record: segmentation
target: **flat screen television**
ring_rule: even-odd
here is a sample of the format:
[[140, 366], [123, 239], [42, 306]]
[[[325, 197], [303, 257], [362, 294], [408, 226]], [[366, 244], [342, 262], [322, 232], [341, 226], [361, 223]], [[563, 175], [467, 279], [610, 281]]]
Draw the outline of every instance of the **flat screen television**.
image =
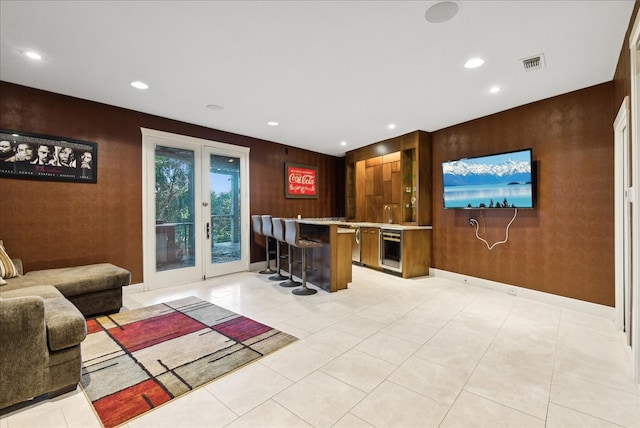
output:
[[442, 162], [443, 193], [444, 209], [497, 209], [508, 208], [527, 209], [534, 208], [535, 191], [535, 176], [533, 170], [532, 149], [526, 149], [517, 151]]

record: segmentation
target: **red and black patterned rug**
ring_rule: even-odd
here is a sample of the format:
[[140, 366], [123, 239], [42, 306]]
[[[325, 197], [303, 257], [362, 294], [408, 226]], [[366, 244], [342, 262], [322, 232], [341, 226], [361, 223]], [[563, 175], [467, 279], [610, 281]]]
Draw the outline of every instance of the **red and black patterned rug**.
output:
[[195, 297], [189, 297], [179, 300], [93, 319], [87, 321], [88, 335], [82, 345], [82, 372], [81, 385], [105, 428], [119, 425], [246, 364], [297, 340], [292, 336]]

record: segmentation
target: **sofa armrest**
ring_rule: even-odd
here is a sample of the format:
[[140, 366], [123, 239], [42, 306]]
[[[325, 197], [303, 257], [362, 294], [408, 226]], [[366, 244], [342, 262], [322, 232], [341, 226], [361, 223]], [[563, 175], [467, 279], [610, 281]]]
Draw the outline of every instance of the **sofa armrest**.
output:
[[24, 276], [24, 269], [23, 264], [21, 259], [12, 259], [12, 261], [17, 271], [18, 275], [22, 276], [23, 274]]
[[36, 296], [27, 296], [11, 298], [0, 298], [0, 362], [0, 408], [28, 399], [43, 392], [46, 384], [45, 377], [48, 356], [44, 309], [44, 299]]

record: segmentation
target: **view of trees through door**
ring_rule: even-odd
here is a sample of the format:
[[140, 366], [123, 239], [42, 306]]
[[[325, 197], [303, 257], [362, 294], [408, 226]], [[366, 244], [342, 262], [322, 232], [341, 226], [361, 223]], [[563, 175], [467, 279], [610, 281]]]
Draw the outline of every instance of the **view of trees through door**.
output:
[[156, 146], [155, 159], [155, 189], [156, 223], [156, 270], [161, 271], [191, 266], [195, 266], [195, 245], [194, 186], [194, 152], [190, 150], [160, 146]]
[[209, 193], [211, 212], [209, 224], [211, 232], [211, 263], [225, 263], [240, 260], [241, 256], [240, 241], [241, 243], [240, 212], [241, 197], [240, 190], [240, 158], [210, 154], [209, 171]]

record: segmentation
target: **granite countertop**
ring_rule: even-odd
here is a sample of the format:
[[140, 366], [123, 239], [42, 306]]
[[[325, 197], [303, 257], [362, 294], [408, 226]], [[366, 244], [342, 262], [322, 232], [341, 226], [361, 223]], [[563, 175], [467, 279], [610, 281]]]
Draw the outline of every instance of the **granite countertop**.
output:
[[336, 225], [343, 228], [372, 227], [377, 227], [386, 229], [403, 230], [419, 230], [432, 229], [432, 226], [424, 226], [406, 225], [391, 223], [356, 222], [351, 222], [342, 220], [326, 219], [303, 218], [298, 220], [299, 222], [308, 224], [331, 225]]

